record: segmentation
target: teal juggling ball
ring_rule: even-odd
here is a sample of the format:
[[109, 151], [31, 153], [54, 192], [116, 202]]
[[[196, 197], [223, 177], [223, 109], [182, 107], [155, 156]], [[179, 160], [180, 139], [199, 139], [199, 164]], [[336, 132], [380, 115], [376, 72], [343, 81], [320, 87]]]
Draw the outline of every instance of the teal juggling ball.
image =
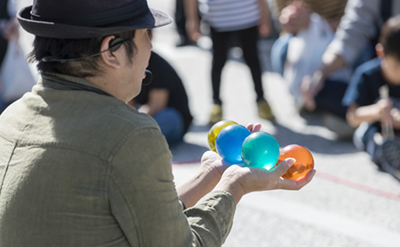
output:
[[250, 135], [244, 140], [241, 151], [241, 155], [244, 162], [246, 166], [256, 167], [260, 168], [264, 168], [268, 170], [274, 167], [279, 158], [280, 152], [280, 148], [278, 143], [275, 138], [271, 135], [267, 133], [263, 132], [255, 132]]

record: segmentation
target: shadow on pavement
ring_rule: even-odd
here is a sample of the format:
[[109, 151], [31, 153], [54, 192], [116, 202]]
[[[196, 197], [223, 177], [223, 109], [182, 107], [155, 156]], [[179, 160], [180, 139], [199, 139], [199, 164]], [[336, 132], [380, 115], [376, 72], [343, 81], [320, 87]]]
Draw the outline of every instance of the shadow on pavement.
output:
[[184, 164], [192, 163], [196, 163], [200, 162], [200, 160], [204, 152], [209, 151], [209, 148], [203, 146], [185, 142], [180, 142], [170, 147], [170, 150], [172, 154], [172, 162], [173, 164], [177, 164], [186, 163]]
[[317, 135], [311, 134], [304, 134], [293, 131], [284, 126], [275, 123], [274, 125], [277, 130], [274, 136], [279, 143], [281, 147], [291, 144], [298, 144], [303, 146], [309, 149], [310, 151], [318, 153], [336, 155], [340, 155], [358, 152], [351, 141], [329, 140]]

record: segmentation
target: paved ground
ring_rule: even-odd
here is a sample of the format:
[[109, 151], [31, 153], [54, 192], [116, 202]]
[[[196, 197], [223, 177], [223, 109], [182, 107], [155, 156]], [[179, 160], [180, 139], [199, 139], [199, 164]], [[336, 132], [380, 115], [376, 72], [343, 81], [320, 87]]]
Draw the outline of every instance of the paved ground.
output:
[[[237, 207], [233, 228], [224, 246], [229, 247], [269, 246], [274, 247], [296, 246], [319, 247], [361, 247], [400, 246], [400, 182], [388, 174], [378, 170], [365, 154], [356, 150], [351, 143], [338, 141], [335, 134], [323, 127], [319, 116], [309, 114], [301, 116], [296, 112], [281, 77], [266, 71], [263, 76], [265, 93], [275, 112], [277, 121], [273, 123], [258, 118], [256, 110], [255, 98], [249, 71], [238, 58], [228, 63], [223, 73], [222, 96], [224, 103], [224, 117], [242, 124], [261, 122], [263, 126], [262, 130], [274, 135], [281, 146], [295, 143], [308, 147], [314, 156], [317, 173], [312, 183], [299, 192], [277, 191], [256, 193], [245, 196]], [[171, 62], [183, 79], [189, 96], [191, 110], [195, 118], [193, 126], [185, 137], [185, 142], [172, 148], [175, 180], [179, 183], [192, 174], [198, 168], [201, 155], [207, 149], [208, 116], [211, 104], [211, 89], [209, 79], [211, 56], [208, 50], [209, 42], [206, 38], [201, 41], [202, 48], [194, 47], [175, 48], [176, 36], [174, 25], [155, 30], [154, 50]], [[173, 15], [174, 0], [149, 0], [149, 5]], [[268, 70], [268, 51], [270, 41], [265, 40], [260, 43], [263, 66]], [[32, 40], [29, 35], [22, 33], [26, 50]], [[29, 3], [29, 0], [23, 0], [22, 3]]]

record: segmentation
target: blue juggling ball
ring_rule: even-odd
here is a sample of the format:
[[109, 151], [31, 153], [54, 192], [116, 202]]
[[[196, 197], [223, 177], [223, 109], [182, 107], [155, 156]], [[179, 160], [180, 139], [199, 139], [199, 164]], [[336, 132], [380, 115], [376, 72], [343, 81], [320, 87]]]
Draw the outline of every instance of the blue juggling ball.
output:
[[247, 128], [241, 125], [229, 125], [221, 130], [217, 136], [216, 141], [216, 148], [218, 153], [222, 159], [231, 164], [244, 164], [241, 156], [241, 150], [243, 142], [251, 133]]

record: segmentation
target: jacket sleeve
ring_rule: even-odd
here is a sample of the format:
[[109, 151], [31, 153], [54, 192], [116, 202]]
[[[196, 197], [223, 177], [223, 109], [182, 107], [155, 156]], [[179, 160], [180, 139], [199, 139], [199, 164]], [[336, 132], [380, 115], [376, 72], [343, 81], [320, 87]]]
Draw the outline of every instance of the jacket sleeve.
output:
[[328, 50], [343, 57], [348, 64], [352, 64], [356, 59], [372, 38], [374, 38], [378, 31], [380, 26], [379, 27], [380, 5], [380, 1], [374, 0], [349, 0], [346, 6], [345, 13], [335, 34], [335, 37], [329, 46]]
[[227, 192], [212, 192], [207, 195], [196, 205], [183, 211], [183, 207], [176, 192], [172, 174], [171, 155], [165, 140], [160, 131], [155, 128], [148, 128], [140, 130], [129, 136], [113, 158], [110, 174], [109, 199], [112, 212], [131, 246], [174, 246], [221, 246], [225, 240], [231, 228], [235, 207], [234, 198]]

